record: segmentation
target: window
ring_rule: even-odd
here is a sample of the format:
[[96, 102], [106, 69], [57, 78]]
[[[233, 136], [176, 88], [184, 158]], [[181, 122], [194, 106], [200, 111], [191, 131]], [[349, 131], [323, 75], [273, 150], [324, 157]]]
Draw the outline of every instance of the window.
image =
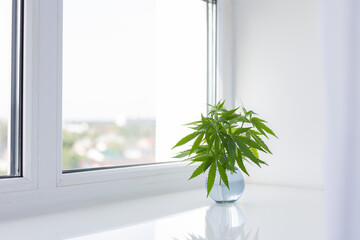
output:
[[184, 124], [200, 117], [200, 113], [206, 111], [207, 94], [206, 79], [206, 10], [204, 1], [185, 0], [180, 3], [174, 0], [141, 0], [137, 1], [115, 0], [90, 1], [86, 0], [63, 0], [63, 55], [62, 88], [63, 144], [62, 159], [65, 172], [70, 170], [146, 164], [172, 161], [171, 148], [184, 133]]
[[22, 149], [21, 145], [22, 103], [22, 38], [22, 2], [14, 0], [4, 0], [0, 2], [0, 90], [0, 177], [21, 176], [21, 153]]
[[[184, 169], [185, 163], [173, 162], [171, 147], [185, 134], [183, 124], [200, 117], [200, 112], [205, 112], [208, 95], [207, 78], [207, 54], [206, 3], [202, 1], [185, 0], [180, 3], [173, 0], [140, 0], [136, 2], [121, 0], [40, 0], [36, 1], [10, 0], [0, 0], [0, 117], [2, 125], [1, 159], [0, 166], [4, 169], [0, 176], [0, 208], [3, 216], [9, 215], [20, 206], [26, 212], [35, 212], [40, 209], [79, 204], [96, 199], [134, 197], [202, 186], [200, 181], [190, 185], [184, 180], [197, 168], [195, 164]], [[11, 202], [12, 207], [4, 206], [1, 202]]]

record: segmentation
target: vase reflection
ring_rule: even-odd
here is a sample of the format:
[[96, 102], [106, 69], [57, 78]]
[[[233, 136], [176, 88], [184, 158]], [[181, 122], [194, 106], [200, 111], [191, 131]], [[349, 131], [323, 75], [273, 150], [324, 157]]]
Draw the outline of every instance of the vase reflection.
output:
[[244, 230], [244, 216], [239, 206], [235, 204], [227, 203], [229, 204], [215, 204], [208, 209], [206, 215], [206, 229], [205, 233], [206, 239], [211, 240], [236, 240], [241, 239], [242, 234]]
[[207, 209], [205, 215], [205, 235], [203, 231], [203, 233], [188, 232], [188, 233], [180, 238], [171, 238], [174, 240], [259, 240], [259, 229], [253, 230], [245, 229], [245, 220], [244, 215], [240, 207], [234, 203], [216, 203]]

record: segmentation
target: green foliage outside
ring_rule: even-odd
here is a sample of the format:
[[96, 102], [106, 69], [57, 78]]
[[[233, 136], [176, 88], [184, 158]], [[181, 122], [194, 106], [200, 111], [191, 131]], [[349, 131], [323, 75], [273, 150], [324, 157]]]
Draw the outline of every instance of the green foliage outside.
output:
[[80, 134], [70, 133], [66, 131], [63, 131], [63, 152], [62, 150], [63, 158], [63, 169], [75, 169], [80, 167], [80, 161], [81, 157], [74, 151], [73, 146], [77, 139], [81, 137], [81, 135]]
[[62, 151], [63, 157], [63, 169], [76, 169], [80, 167], [80, 164], [81, 156], [80, 156], [72, 149], [68, 147], [63, 147], [63, 153]]
[[214, 184], [216, 172], [218, 171], [220, 178], [230, 190], [226, 169], [233, 173], [236, 172], [236, 164], [245, 174], [249, 175], [244, 163], [246, 162], [253, 163], [260, 167], [268, 164], [259, 158], [258, 151], [268, 154], [272, 154], [270, 150], [261, 137], [267, 138], [270, 135], [277, 137], [273, 131], [266, 125], [267, 121], [258, 118], [256, 113], [252, 111], [247, 111], [243, 106], [239, 112], [239, 108], [228, 110], [224, 108], [225, 101], [220, 101], [215, 106], [209, 105], [211, 108], [207, 117], [201, 116], [201, 120], [186, 124], [194, 131], [180, 140], [173, 148], [181, 146], [193, 140], [194, 140], [190, 148], [179, 153], [175, 158], [186, 158], [185, 161], [190, 161], [189, 164], [200, 163], [200, 165], [193, 173], [190, 179], [198, 176], [208, 170], [207, 195], [208, 196]]
[[[8, 159], [3, 159], [4, 155], [4, 152], [8, 146], [8, 125], [6, 121], [2, 120], [0, 120], [0, 160], [4, 161], [8, 161]], [[8, 174], [6, 169], [0, 169], [0, 176], [2, 175], [6, 175]]]
[[106, 140], [107, 148], [103, 153], [110, 157], [115, 155], [119, 160], [126, 149], [133, 148], [137, 148], [137, 143], [141, 137], [150, 137], [154, 138], [155, 134], [155, 121], [139, 122], [131, 121], [123, 126], [119, 126], [112, 122], [87, 122], [88, 126], [87, 130], [81, 133], [70, 132], [65, 129], [63, 131], [63, 169], [77, 169], [83, 167], [82, 164], [86, 163], [90, 164], [91, 160], [84, 156], [80, 155], [76, 152], [74, 147], [76, 143], [78, 143], [85, 139], [89, 139], [91, 148], [96, 148], [96, 144], [98, 140], [111, 134], [113, 138], [121, 138], [126, 140], [122, 143], [121, 143], [113, 139]]
[[[114, 122], [86, 122], [88, 128], [82, 132], [73, 132], [64, 128], [63, 133], [63, 149], [62, 153], [63, 165], [63, 169], [67, 170], [70, 169], [77, 169], [90, 166], [93, 160], [88, 158], [87, 156], [76, 151], [75, 145], [86, 139], [90, 142], [90, 148], [95, 149], [98, 141], [111, 134], [112, 139], [105, 139], [107, 149], [102, 152], [107, 158], [106, 160], [115, 161], [121, 162], [123, 154], [126, 149], [139, 149], [138, 144], [139, 139], [144, 138], [149, 138], [154, 139], [155, 133], [155, 120], [131, 120], [125, 125], [119, 126]], [[0, 161], [8, 145], [8, 123], [0, 118]], [[7, 174], [6, 170], [0, 169], [0, 175]], [[147, 156], [154, 155], [151, 150], [146, 151]], [[75, 121], [70, 124], [80, 124], [83, 122], [75, 122]], [[116, 141], [120, 138], [125, 140], [122, 142]], [[9, 159], [2, 159], [7, 161]]]
[[8, 133], [8, 124], [4, 121], [0, 120], [0, 154], [3, 152], [7, 145]]

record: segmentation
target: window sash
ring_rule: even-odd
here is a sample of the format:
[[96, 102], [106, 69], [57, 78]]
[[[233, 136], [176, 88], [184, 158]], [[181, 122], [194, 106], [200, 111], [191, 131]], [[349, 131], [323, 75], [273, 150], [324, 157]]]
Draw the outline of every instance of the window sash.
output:
[[[208, 36], [207, 40], [208, 39], [213, 39], [210, 41], [208, 41], [208, 46], [212, 45], [208, 50], [208, 56], [211, 56], [211, 60], [208, 63], [208, 72], [206, 82], [204, 77], [204, 88], [207, 88], [206, 101], [204, 97], [204, 102], [214, 104], [216, 97], [216, 90], [217, 86], [216, 77], [216, 46], [216, 27], [216, 1], [210, 1], [204, 5], [204, 14], [207, 13], [207, 22], [210, 27], [207, 32]], [[159, 165], [160, 164], [166, 164], [178, 162], [179, 161], [163, 161], [165, 162], [145, 163], [141, 163], [137, 164], [112, 166], [96, 167], [83, 168], [67, 169], [62, 169], [62, 174], [68, 174], [91, 171], [105, 171], [110, 169], [134, 167], [144, 166], [145, 168], [151, 164]], [[62, 35], [63, 23], [62, 19], [59, 19], [59, 35], [60, 33], [59, 40], [61, 43], [63, 40]], [[62, 108], [63, 99], [58, 99], [58, 107]], [[62, 53], [62, 44], [60, 43], [59, 55], [63, 54]], [[59, 82], [62, 77], [61, 73], [58, 74]], [[62, 85], [57, 85], [60, 90], [64, 87]], [[64, 96], [61, 90], [57, 94]], [[62, 11], [59, 15], [60, 18], [62, 18], [63, 14]], [[59, 61], [62, 62], [61, 55]], [[204, 103], [204, 113], [206, 107]], [[62, 115], [62, 112], [58, 112], [58, 114]], [[58, 141], [63, 141], [59, 137]], [[202, 61], [206, 62], [205, 57]], [[63, 131], [62, 127], [60, 131]], [[62, 151], [59, 152], [62, 154]], [[205, 39], [205, 33], [204, 36]]]

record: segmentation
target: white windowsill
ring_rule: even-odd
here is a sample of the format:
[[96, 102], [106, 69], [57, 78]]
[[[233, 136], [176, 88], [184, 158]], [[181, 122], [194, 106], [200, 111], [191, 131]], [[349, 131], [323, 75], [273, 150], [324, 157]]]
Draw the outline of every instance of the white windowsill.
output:
[[[188, 239], [190, 233], [208, 239], [212, 239], [208, 230], [213, 226], [229, 228], [226, 224], [218, 223], [216, 219], [223, 221], [228, 220], [237, 226], [241, 225], [242, 232], [250, 235], [252, 239], [297, 239], [320, 240], [324, 239], [323, 199], [322, 197], [323, 191], [307, 189], [247, 184], [244, 195], [236, 204], [240, 211], [240, 218], [243, 222], [234, 222], [239, 216], [232, 216], [232, 219], [223, 219], [227, 212], [227, 208], [217, 207], [211, 207], [215, 204], [209, 199], [206, 199], [204, 188], [188, 191], [137, 199], [129, 201], [121, 201], [103, 204], [99, 204], [95, 201], [90, 205], [80, 208], [63, 211], [53, 208], [53, 213], [18, 219], [4, 221], [0, 223], [1, 236], [5, 239], [14, 239], [14, 229], [23, 229], [16, 232], [16, 239], [76, 239], [80, 240], [97, 239], [122, 239], [126, 240], [141, 239], [157, 240], [162, 239]], [[235, 230], [224, 233], [227, 234], [238, 234]], [[254, 237], [258, 231], [258, 238]]]

